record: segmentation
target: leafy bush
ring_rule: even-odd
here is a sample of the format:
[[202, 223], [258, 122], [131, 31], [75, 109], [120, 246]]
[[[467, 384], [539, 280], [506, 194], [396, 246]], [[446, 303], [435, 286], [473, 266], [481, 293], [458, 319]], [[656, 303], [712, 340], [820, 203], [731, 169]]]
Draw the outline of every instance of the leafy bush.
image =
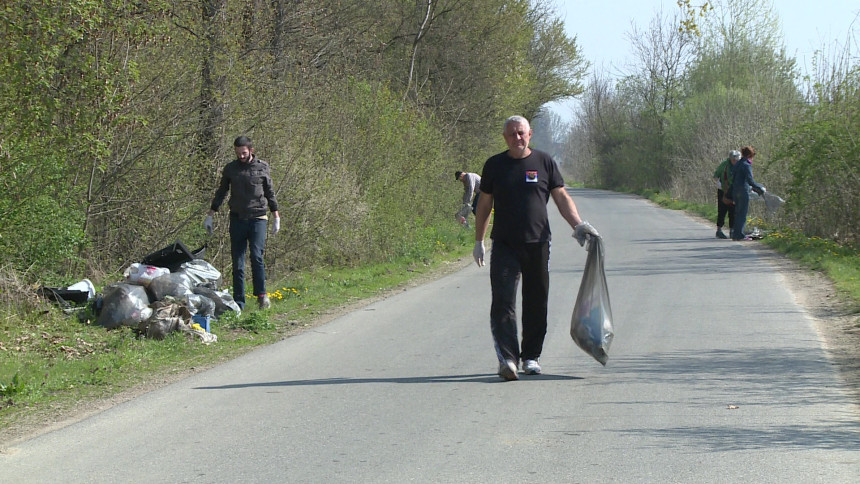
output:
[[857, 213], [860, 202], [860, 143], [855, 137], [860, 130], [860, 68], [855, 68], [831, 90], [819, 85], [819, 102], [808, 107], [800, 122], [786, 132], [776, 157], [789, 164], [792, 180], [787, 206], [795, 215], [796, 225], [809, 235], [825, 237], [848, 244], [857, 244], [860, 239], [860, 218]]

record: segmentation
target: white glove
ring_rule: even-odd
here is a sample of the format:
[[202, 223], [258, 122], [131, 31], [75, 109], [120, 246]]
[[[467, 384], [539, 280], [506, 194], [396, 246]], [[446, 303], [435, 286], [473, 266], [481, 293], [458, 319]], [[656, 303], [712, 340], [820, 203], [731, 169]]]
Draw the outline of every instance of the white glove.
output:
[[213, 232], [214, 228], [213, 223], [213, 218], [211, 215], [207, 215], [204, 220], [204, 227], [210, 236]]
[[766, 189], [763, 185], [761, 188], [761, 193], [763, 196], [765, 192], [766, 194]]
[[280, 217], [275, 217], [272, 224], [271, 231], [271, 235], [275, 235], [279, 232], [280, 228]]
[[583, 220], [581, 223], [575, 226], [573, 235], [572, 236], [578, 241], [581, 246], [584, 246], [589, 237], [600, 237], [599, 233], [596, 230], [589, 222]]
[[722, 185], [720, 181], [716, 179], [713, 179], [715, 185], [717, 189], [722, 189]]
[[467, 218], [469, 213], [471, 210], [471, 206], [468, 204], [463, 204], [456, 214], [458, 221], [462, 218]]
[[484, 246], [483, 241], [476, 241], [473, 251], [473, 257], [476, 263], [481, 268], [484, 264], [485, 250]]

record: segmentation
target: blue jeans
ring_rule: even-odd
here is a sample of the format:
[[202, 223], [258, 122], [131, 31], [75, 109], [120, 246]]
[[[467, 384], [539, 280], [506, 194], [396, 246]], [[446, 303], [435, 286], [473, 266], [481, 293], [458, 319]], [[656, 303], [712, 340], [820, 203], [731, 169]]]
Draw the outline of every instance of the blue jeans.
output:
[[[494, 239], [490, 260], [490, 273], [492, 292], [491, 315], [491, 330], [499, 360], [509, 359], [517, 362], [521, 359], [536, 359], [540, 357], [547, 329], [547, 306], [549, 287], [549, 242], [523, 244], [519, 246], [512, 246]], [[516, 312], [516, 292], [521, 275], [523, 280], [522, 295], [522, 351], [518, 343]]]
[[732, 233], [732, 240], [741, 240], [745, 238], [744, 230], [748, 213], [749, 203], [749, 194], [744, 192], [735, 192], [733, 199], [735, 203], [734, 212], [734, 223]]
[[233, 279], [233, 298], [243, 310], [245, 305], [245, 257], [246, 251], [250, 246], [250, 258], [252, 273], [254, 295], [266, 294], [265, 279], [265, 272], [263, 256], [265, 246], [267, 223], [267, 219], [243, 219], [231, 214], [229, 231], [231, 242], [231, 248]]

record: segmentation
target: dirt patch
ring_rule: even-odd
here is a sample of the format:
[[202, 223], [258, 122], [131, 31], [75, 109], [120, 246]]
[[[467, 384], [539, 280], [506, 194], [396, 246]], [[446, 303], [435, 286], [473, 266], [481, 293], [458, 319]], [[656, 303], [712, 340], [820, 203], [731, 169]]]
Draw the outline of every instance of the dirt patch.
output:
[[840, 298], [832, 282], [823, 274], [803, 268], [791, 260], [765, 247], [761, 248], [757, 247], [756, 250], [768, 252], [772, 257], [772, 261], [784, 277], [787, 286], [794, 296], [797, 303], [805, 309], [814, 322], [816, 329], [823, 340], [828, 357], [837, 368], [848, 389], [853, 393], [856, 403], [860, 404], [860, 316], [851, 312]]

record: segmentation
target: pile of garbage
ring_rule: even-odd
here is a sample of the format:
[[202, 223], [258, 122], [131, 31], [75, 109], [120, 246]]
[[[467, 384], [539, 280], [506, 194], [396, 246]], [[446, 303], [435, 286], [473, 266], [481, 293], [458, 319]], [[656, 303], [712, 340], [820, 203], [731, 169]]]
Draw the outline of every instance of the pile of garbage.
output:
[[[218, 289], [221, 282], [221, 273], [202, 258], [205, 247], [192, 252], [179, 240], [169, 246], [146, 256], [139, 262], [131, 264], [124, 272], [123, 280], [106, 286], [101, 295], [95, 295], [91, 283], [86, 280], [67, 288], [42, 288], [43, 295], [57, 302], [79, 301], [83, 299], [90, 301], [97, 325], [110, 329], [126, 326], [134, 328], [141, 336], [159, 340], [174, 331], [182, 331], [197, 337], [206, 344], [217, 341], [217, 336], [210, 332], [210, 323], [228, 311], [240, 314], [241, 310], [228, 291]], [[87, 296], [77, 294], [85, 287]]]

